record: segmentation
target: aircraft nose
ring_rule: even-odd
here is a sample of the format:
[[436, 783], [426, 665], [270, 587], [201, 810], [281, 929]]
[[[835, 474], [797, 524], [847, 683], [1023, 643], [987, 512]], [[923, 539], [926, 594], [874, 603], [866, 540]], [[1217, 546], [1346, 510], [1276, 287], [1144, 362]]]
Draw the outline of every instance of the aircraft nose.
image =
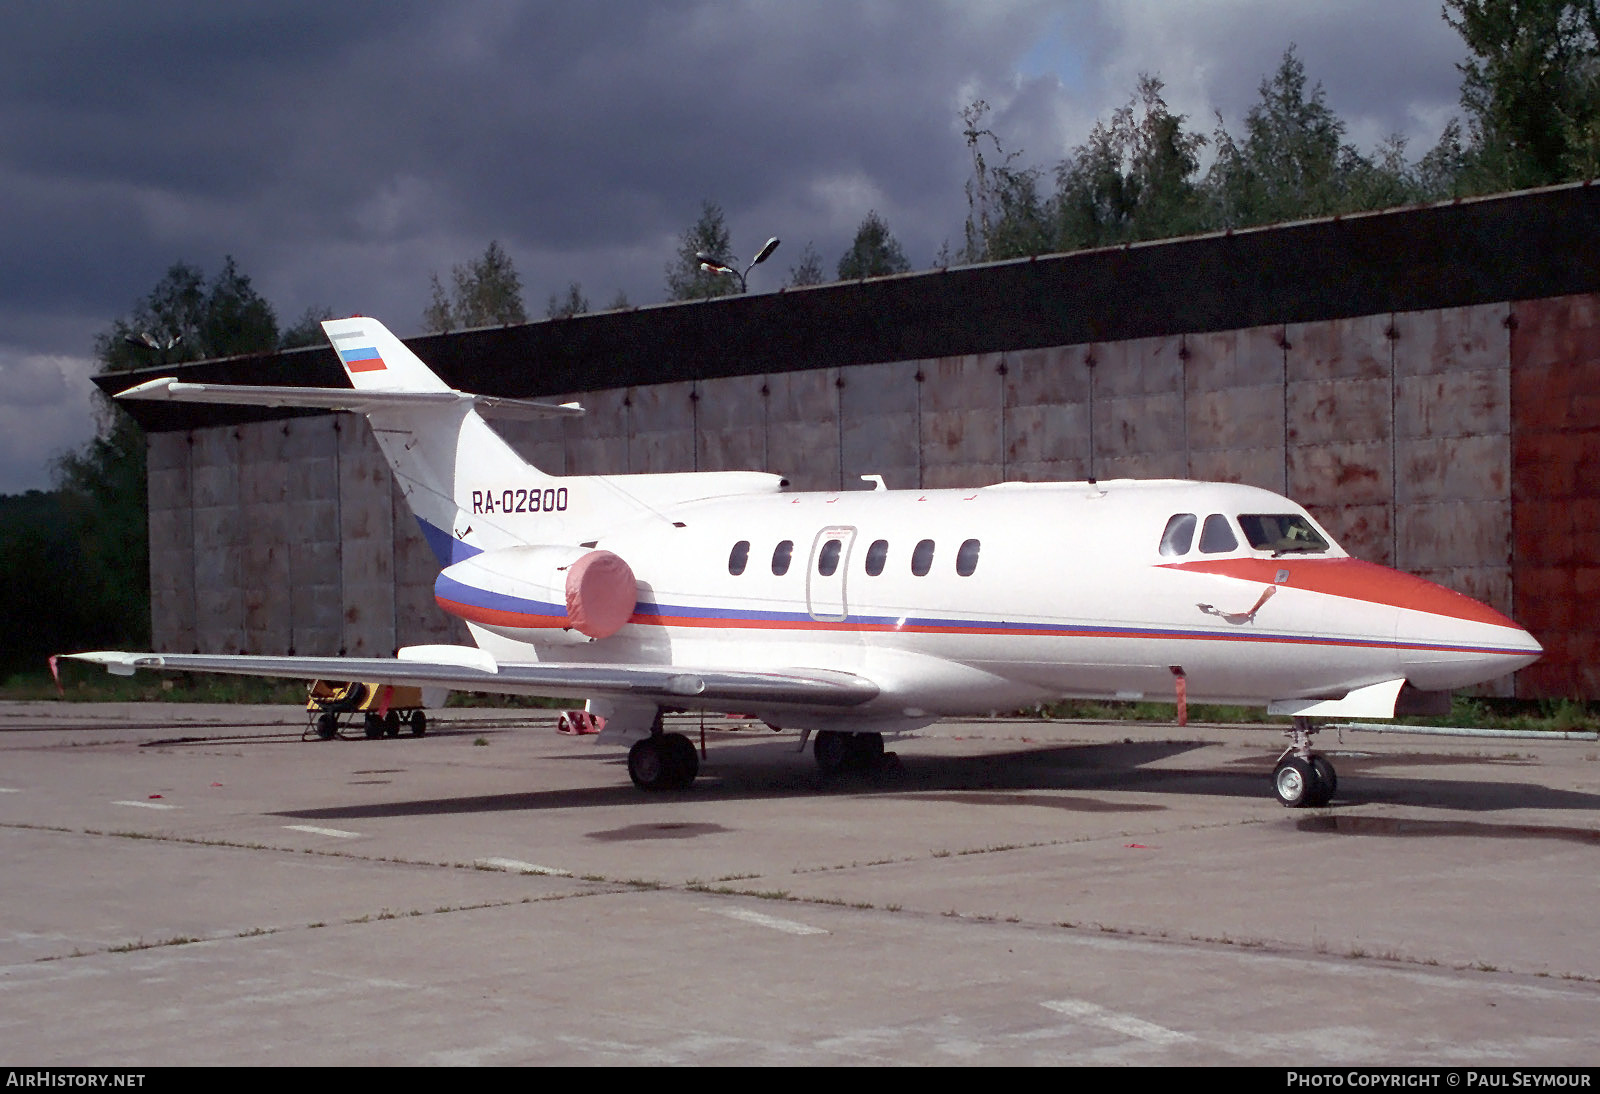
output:
[[1417, 584], [1401, 608], [1396, 632], [1406, 679], [1421, 690], [1449, 690], [1497, 679], [1533, 663], [1543, 652], [1542, 644], [1513, 620], [1487, 605], [1449, 589], [1417, 579]]

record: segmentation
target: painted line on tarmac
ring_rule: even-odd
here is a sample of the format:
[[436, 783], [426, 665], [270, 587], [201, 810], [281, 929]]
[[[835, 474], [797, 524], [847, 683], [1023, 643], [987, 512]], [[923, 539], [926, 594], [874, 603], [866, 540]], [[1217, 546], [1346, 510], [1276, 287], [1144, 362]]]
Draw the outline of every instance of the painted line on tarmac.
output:
[[305, 833], [346, 839], [361, 838], [361, 833], [309, 825], [285, 825], [284, 829]]
[[571, 871], [562, 869], [534, 864], [519, 860], [501, 857], [486, 857], [475, 860], [475, 865], [484, 868], [502, 870], [515, 873], [565, 877], [572, 877]]
[[16, 793], [21, 792], [20, 788], [0, 787], [0, 793]]
[[1042, 1006], [1063, 1015], [1081, 1020], [1130, 1037], [1156, 1044], [1169, 1045], [1193, 1040], [1192, 1036], [1154, 1024], [1134, 1016], [1113, 1011], [1083, 1000], [1064, 999], [1042, 1002]]
[[158, 810], [174, 810], [181, 807], [166, 803], [132, 800], [118, 800], [111, 803], [115, 805], [144, 808]]
[[745, 909], [731, 908], [702, 908], [701, 910], [743, 922], [796, 935], [806, 935], [829, 934], [827, 930], [796, 921], [771, 916]]

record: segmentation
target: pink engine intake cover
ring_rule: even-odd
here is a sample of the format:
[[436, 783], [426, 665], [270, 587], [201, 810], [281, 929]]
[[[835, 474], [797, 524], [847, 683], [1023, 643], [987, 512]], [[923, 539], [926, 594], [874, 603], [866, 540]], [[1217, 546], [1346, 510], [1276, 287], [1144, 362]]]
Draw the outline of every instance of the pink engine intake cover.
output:
[[615, 633], [632, 617], [637, 601], [637, 581], [629, 565], [620, 557], [609, 551], [593, 550], [581, 557], [568, 568], [565, 586], [568, 622], [571, 627], [592, 639], [602, 639]]

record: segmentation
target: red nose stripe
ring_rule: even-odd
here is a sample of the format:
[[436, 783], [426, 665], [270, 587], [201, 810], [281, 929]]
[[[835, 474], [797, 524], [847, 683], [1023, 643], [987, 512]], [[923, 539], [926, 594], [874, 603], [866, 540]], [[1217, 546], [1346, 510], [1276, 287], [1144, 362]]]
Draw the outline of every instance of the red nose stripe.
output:
[[[1250, 581], [1266, 583], [1514, 629], [1517, 624], [1498, 611], [1463, 594], [1409, 574], [1364, 561], [1349, 558], [1308, 560], [1239, 558], [1166, 564], [1163, 568], [1215, 574]], [[1287, 573], [1287, 578], [1279, 581], [1278, 574]]]

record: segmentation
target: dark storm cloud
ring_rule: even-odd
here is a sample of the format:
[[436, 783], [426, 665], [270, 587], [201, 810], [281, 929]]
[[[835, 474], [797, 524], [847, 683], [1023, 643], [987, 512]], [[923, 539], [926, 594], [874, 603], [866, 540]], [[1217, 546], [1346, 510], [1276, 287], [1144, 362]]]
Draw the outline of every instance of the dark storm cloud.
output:
[[417, 330], [429, 280], [501, 239], [522, 273], [530, 313], [575, 278], [598, 307], [621, 288], [637, 304], [661, 299], [663, 267], [705, 198], [723, 205], [739, 254], [777, 233], [785, 245], [751, 287], [774, 289], [809, 239], [830, 270], [869, 208], [882, 213], [915, 266], [929, 266], [942, 242], [960, 245], [968, 165], [958, 110], [979, 96], [993, 103], [990, 125], [1028, 163], [1048, 168], [1131, 93], [1139, 70], [1161, 73], [1177, 106], [1207, 133], [1216, 107], [1234, 127], [1291, 40], [1361, 141], [1440, 122], [1456, 96], [1454, 37], [1432, 11], [1399, 13], [1374, 3], [1335, 7], [1249, 3], [795, 3], [312, 3], [282, 0], [268, 4], [62, 2], [14, 7], [0, 19], [0, 303], [0, 365], [15, 382], [13, 403], [52, 392], [72, 370], [39, 363], [89, 356], [94, 334], [133, 304], [176, 260], [214, 272], [231, 253], [288, 322], [311, 304], [378, 315], [404, 334]]

